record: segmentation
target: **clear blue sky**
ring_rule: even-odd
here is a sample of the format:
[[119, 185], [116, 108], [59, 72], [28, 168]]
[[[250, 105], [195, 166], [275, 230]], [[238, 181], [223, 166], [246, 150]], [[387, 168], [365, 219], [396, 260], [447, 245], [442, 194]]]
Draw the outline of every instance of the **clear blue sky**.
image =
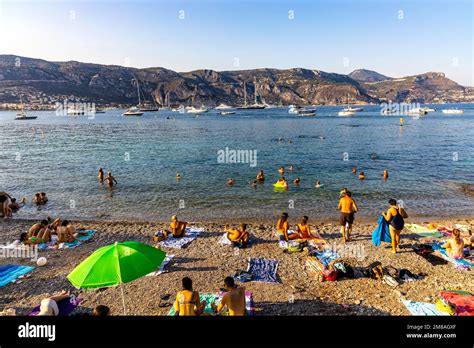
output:
[[214, 0], [110, 1], [42, 1], [0, 0], [0, 54], [12, 54], [58, 61], [70, 60], [141, 67], [161, 66], [178, 71], [188, 71], [201, 68], [220, 70], [232, 70], [264, 67], [281, 68], [302, 67], [346, 74], [355, 69], [366, 68], [391, 76], [398, 77], [432, 71], [441, 71], [454, 80], [464, 85], [474, 86], [473, 39], [473, 0], [323, 0], [287, 0], [283, 1], [253, 0]]

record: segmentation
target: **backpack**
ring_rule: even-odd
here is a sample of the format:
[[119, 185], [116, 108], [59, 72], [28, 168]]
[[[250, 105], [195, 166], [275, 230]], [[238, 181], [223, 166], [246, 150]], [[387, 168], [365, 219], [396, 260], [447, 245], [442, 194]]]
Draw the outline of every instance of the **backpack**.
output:
[[367, 270], [369, 278], [381, 280], [383, 279], [383, 271], [382, 264], [378, 261], [376, 261], [368, 266]]

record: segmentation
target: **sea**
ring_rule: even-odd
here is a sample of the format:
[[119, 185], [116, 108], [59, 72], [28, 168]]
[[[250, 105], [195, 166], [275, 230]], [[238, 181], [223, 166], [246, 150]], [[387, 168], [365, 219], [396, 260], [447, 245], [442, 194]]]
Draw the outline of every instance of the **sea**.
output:
[[[312, 222], [338, 218], [337, 206], [341, 188], [349, 188], [359, 207], [358, 217], [375, 221], [382, 211], [387, 209], [389, 199], [394, 198], [405, 208], [409, 215], [431, 218], [472, 217], [474, 213], [474, 197], [463, 192], [463, 185], [474, 184], [474, 104], [430, 105], [438, 110], [423, 117], [404, 116], [404, 126], [400, 127], [400, 116], [381, 116], [379, 106], [364, 106], [364, 110], [351, 117], [337, 116], [342, 107], [317, 107], [316, 117], [306, 117], [289, 114], [287, 107], [258, 110], [238, 110], [232, 115], [222, 116], [215, 110], [197, 115], [169, 111], [149, 112], [140, 117], [123, 117], [123, 110], [110, 110], [94, 116], [59, 116], [53, 111], [30, 111], [28, 115], [38, 115], [37, 120], [17, 121], [13, 111], [0, 111], [0, 191], [6, 191], [19, 200], [26, 196], [27, 204], [13, 217], [23, 219], [42, 219], [46, 217], [85, 220], [165, 221], [173, 214], [186, 221], [243, 221], [272, 220], [286, 210], [293, 219], [307, 214]], [[98, 167], [111, 172], [119, 183], [111, 189], [97, 181]], [[290, 183], [287, 191], [275, 190], [273, 185], [280, 176], [277, 170], [281, 166], [285, 167], [285, 177]], [[42, 207], [30, 203], [36, 192], [46, 192], [50, 201]], [[464, 108], [464, 115], [448, 115], [441, 113], [441, 108]], [[264, 170], [266, 181], [255, 187], [251, 184], [259, 170]], [[365, 173], [366, 179], [361, 181], [350, 171], [354, 167]], [[226, 185], [227, 178], [234, 178], [235, 184], [231, 187]], [[389, 170], [387, 182], [382, 177], [383, 170]], [[299, 186], [292, 184], [297, 176], [300, 180]], [[314, 187], [316, 180], [323, 185], [319, 188]], [[175, 179], [178, 172], [182, 180]]]

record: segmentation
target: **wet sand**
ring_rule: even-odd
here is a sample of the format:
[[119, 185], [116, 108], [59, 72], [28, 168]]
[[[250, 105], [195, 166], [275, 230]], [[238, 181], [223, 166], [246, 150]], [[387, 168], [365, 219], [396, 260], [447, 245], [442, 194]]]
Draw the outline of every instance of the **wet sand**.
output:
[[[161, 304], [171, 303], [180, 287], [182, 277], [189, 276], [193, 279], [195, 290], [202, 292], [216, 292], [221, 288], [224, 277], [233, 275], [237, 270], [246, 270], [248, 257], [261, 257], [279, 260], [278, 275], [282, 283], [276, 284], [250, 282], [245, 284], [247, 290], [253, 292], [256, 315], [410, 315], [400, 300], [405, 299], [416, 301], [434, 302], [441, 290], [472, 290], [472, 271], [457, 269], [451, 264], [433, 266], [412, 251], [411, 246], [424, 240], [407, 231], [402, 232], [401, 252], [393, 256], [387, 244], [375, 248], [371, 243], [371, 234], [377, 222], [355, 222], [352, 245], [363, 253], [365, 257], [347, 259], [354, 267], [365, 267], [375, 261], [381, 261], [384, 266], [391, 265], [397, 268], [405, 268], [416, 274], [425, 273], [424, 279], [413, 282], [406, 282], [395, 288], [376, 280], [361, 278], [331, 282], [320, 282], [316, 276], [305, 269], [306, 250], [300, 253], [287, 253], [280, 249], [273, 233], [273, 225], [263, 222], [250, 224], [249, 229], [254, 238], [253, 245], [236, 253], [232, 247], [217, 244], [224, 227], [224, 223], [191, 223], [196, 227], [205, 227], [206, 231], [185, 249], [163, 249], [169, 254], [175, 254], [173, 262], [167, 267], [168, 272], [158, 276], [144, 277], [123, 286], [128, 315], [166, 315], [170, 307], [160, 307]], [[88, 313], [98, 304], [110, 306], [113, 315], [121, 315], [123, 311], [120, 288], [109, 288], [97, 290], [77, 290], [65, 278], [78, 264], [99, 247], [117, 242], [133, 240], [154, 245], [150, 238], [154, 232], [163, 227], [165, 223], [151, 222], [76, 222], [76, 226], [99, 231], [88, 241], [75, 249], [49, 250], [40, 252], [40, 256], [45, 256], [49, 263], [43, 267], [36, 267], [29, 277], [0, 288], [0, 311], [9, 308], [15, 308], [18, 314], [26, 314], [44, 298], [60, 290], [69, 290], [84, 300], [74, 314]], [[17, 239], [20, 233], [26, 231], [33, 222], [22, 220], [5, 220], [0, 223], [0, 243], [5, 244]], [[329, 244], [340, 243], [339, 227], [335, 220], [331, 222], [317, 222], [319, 231]], [[474, 231], [474, 219], [462, 218], [440, 221], [420, 219], [407, 219], [407, 224], [414, 221], [425, 222], [436, 222], [448, 225], [459, 223]], [[0, 259], [0, 265], [11, 264], [35, 265], [29, 259]], [[164, 301], [159, 298], [170, 293], [171, 299]]]

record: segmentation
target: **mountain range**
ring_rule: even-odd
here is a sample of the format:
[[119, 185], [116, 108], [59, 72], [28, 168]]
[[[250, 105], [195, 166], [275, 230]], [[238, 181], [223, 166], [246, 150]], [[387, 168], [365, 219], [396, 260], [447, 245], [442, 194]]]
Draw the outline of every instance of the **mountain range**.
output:
[[0, 55], [0, 103], [17, 103], [21, 95], [25, 102], [33, 104], [50, 104], [64, 99], [93, 102], [97, 104], [137, 104], [137, 79], [139, 83], [142, 98], [160, 105], [201, 105], [212, 106], [224, 103], [231, 105], [240, 105], [244, 103], [244, 96], [247, 95], [248, 103], [252, 103], [257, 89], [258, 101], [273, 104], [307, 104], [328, 105], [343, 104], [349, 102], [355, 104], [378, 103], [385, 101], [431, 103], [473, 101], [473, 89], [462, 86], [447, 78], [443, 73], [433, 72], [399, 78], [388, 77], [377, 72], [363, 69], [354, 71], [347, 75], [301, 68], [285, 69], [272, 69], [268, 68], [236, 71], [217, 71], [205, 69], [182, 73], [159, 67], [138, 69], [130, 67], [84, 63], [74, 61], [56, 62], [10, 55]]

